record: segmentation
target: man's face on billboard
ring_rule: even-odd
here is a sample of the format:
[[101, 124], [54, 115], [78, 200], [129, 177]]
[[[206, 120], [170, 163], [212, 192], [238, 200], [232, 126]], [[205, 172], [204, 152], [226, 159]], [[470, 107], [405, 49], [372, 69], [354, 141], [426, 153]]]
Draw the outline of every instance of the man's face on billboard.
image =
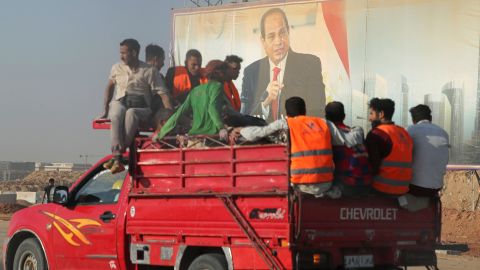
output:
[[262, 39], [262, 43], [265, 51], [270, 60], [275, 64], [277, 64], [284, 59], [289, 49], [289, 30], [285, 21], [280, 13], [274, 13], [265, 18], [264, 25], [265, 35]]

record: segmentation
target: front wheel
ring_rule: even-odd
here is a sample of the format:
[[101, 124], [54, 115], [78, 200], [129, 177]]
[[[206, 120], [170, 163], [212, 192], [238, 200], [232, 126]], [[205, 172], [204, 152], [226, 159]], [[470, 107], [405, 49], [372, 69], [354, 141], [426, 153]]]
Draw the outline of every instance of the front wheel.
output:
[[215, 253], [210, 253], [208, 254], [204, 254], [200, 256], [199, 256], [192, 262], [188, 268], [188, 270], [227, 270], [228, 268], [228, 264], [226, 260], [224, 255], [219, 254]]
[[13, 269], [18, 270], [48, 270], [45, 257], [39, 243], [36, 239], [32, 238], [28, 238], [21, 243], [15, 253], [14, 260]]

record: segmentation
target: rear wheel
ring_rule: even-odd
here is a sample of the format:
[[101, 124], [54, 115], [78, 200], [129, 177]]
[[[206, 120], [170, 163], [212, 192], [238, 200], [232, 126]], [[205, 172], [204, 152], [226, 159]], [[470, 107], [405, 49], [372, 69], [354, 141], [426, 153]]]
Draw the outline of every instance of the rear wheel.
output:
[[199, 256], [194, 260], [193, 261], [188, 268], [188, 270], [227, 270], [228, 268], [228, 264], [226, 260], [224, 255], [215, 253], [207, 253], [209, 254], [204, 254]]
[[18, 270], [47, 270], [47, 266], [45, 257], [39, 243], [36, 239], [32, 238], [28, 238], [21, 243], [15, 253], [13, 269]]

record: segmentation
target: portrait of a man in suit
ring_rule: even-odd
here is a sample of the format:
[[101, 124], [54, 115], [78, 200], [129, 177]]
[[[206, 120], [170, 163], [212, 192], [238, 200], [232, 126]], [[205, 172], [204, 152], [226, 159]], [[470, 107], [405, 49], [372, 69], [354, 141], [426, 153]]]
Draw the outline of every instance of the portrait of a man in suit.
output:
[[302, 97], [306, 102], [307, 114], [314, 116], [323, 116], [325, 104], [325, 86], [323, 82], [321, 62], [317, 56], [309, 54], [297, 53], [290, 48], [290, 29], [287, 17], [284, 11], [279, 8], [272, 8], [263, 14], [260, 23], [261, 40], [266, 56], [252, 63], [245, 68], [243, 80], [241, 97], [242, 103], [242, 112], [247, 114], [263, 116], [269, 122], [285, 116], [285, 108], [281, 105], [289, 98], [295, 96]]

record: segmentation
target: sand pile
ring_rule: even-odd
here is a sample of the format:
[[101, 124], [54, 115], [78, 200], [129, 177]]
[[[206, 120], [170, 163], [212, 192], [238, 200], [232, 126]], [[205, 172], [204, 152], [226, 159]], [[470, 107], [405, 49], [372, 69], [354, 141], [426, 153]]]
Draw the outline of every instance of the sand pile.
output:
[[0, 190], [4, 192], [5, 191], [30, 191], [34, 192], [39, 191], [43, 191], [44, 187], [48, 184], [48, 180], [54, 177], [56, 185], [64, 185], [69, 186], [80, 177], [84, 173], [79, 171], [69, 172], [45, 171], [37, 171], [33, 172], [21, 180], [9, 181], [4, 181], [0, 182]]

